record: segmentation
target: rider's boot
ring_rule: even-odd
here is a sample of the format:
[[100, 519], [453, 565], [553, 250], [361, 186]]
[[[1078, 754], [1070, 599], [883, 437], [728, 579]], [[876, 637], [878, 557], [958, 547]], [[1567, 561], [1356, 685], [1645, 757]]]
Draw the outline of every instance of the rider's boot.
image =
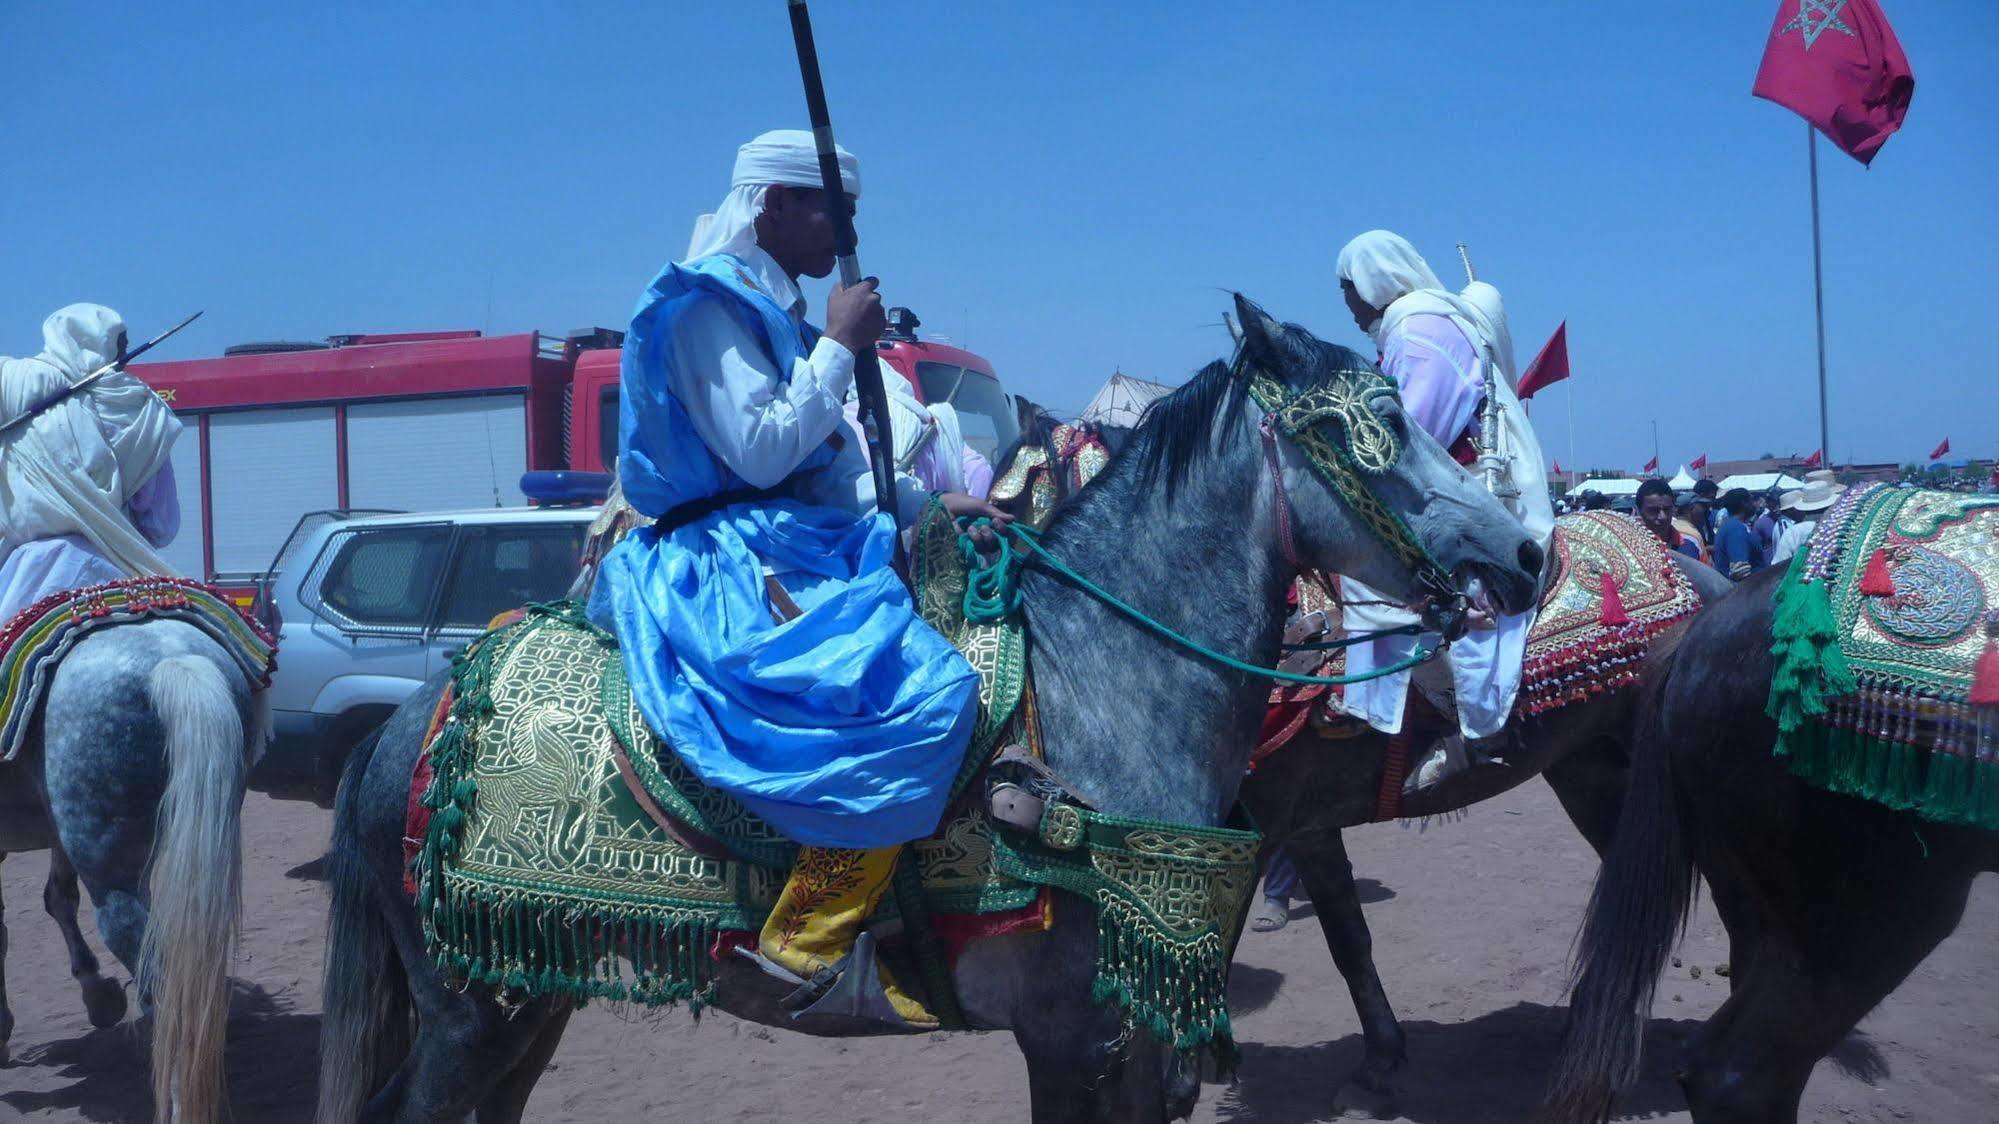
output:
[[797, 1014], [828, 1013], [880, 1018], [916, 1029], [935, 1029], [939, 1021], [923, 1004], [901, 989], [886, 968], [874, 961], [873, 940], [856, 938], [888, 887], [901, 846], [857, 851], [807, 846], [800, 849], [798, 861], [760, 935], [757, 959], [796, 978], [803, 986], [784, 1003]]

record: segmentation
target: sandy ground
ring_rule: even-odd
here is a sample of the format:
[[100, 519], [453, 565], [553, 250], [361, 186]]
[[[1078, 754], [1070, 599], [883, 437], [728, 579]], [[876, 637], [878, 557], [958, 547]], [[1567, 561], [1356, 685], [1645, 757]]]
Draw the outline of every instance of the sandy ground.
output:
[[[1595, 861], [1538, 783], [1425, 832], [1385, 825], [1351, 833], [1382, 973], [1409, 1035], [1411, 1061], [1399, 1119], [1433, 1124], [1527, 1119], [1559, 1031], [1565, 958]], [[988, 1122], [1025, 1120], [1024, 1068], [1008, 1036], [968, 1035], [841, 1043], [774, 1032], [721, 1015], [629, 1017], [595, 1007], [579, 1014], [528, 1110], [532, 1120], [627, 1121], [644, 1118], [798, 1120], [801, 1095], [822, 1124], [909, 1119]], [[1806, 1099], [1806, 1120], [1980, 1122], [1999, 1119], [1999, 973], [1988, 951], [1999, 928], [1999, 881], [1976, 886], [1965, 924], [1840, 1050], [1848, 1069], [1822, 1064]], [[246, 810], [246, 917], [229, 1054], [230, 1087], [239, 1122], [308, 1120], [314, 1091], [324, 896], [315, 861], [326, 837], [327, 813], [253, 795]], [[1357, 1022], [1307, 906], [1283, 932], [1246, 935], [1232, 981], [1245, 1060], [1239, 1084], [1206, 1087], [1195, 1120], [1289, 1124], [1326, 1118], [1332, 1088], [1361, 1056]], [[134, 1039], [127, 1027], [92, 1031], [67, 976], [56, 931], [39, 908], [45, 858], [21, 854], [0, 865], [11, 941], [7, 972], [16, 1019], [13, 1067], [0, 1070], [0, 1119], [123, 1121], [145, 1119], [150, 1109]], [[1687, 1120], [1664, 1048], [1718, 1006], [1728, 986], [1713, 970], [1727, 959], [1720, 925], [1704, 909], [1660, 991], [1646, 1080], [1619, 1119]]]

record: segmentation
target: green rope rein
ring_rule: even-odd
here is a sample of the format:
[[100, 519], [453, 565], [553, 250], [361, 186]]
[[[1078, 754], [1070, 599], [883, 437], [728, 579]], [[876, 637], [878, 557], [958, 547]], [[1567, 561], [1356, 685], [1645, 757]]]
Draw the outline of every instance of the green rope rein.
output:
[[[968, 532], [959, 536], [959, 552], [969, 571], [964, 603], [966, 619], [978, 623], [991, 623], [1019, 609], [1021, 598], [1018, 575], [1027, 558], [1013, 548], [1016, 538], [1031, 554], [1087, 592], [1162, 637], [1227, 668], [1258, 677], [1305, 685], [1349, 685], [1393, 675], [1417, 667], [1435, 657], [1439, 648], [1418, 646], [1409, 656], [1365, 673], [1347, 676], [1314, 676], [1251, 664], [1215, 650], [1181, 634], [1100, 587], [1064, 563], [1039, 542], [1039, 532], [1018, 521], [1001, 529], [982, 516], [969, 527], [995, 526], [999, 550], [990, 562], [984, 559]], [[1323, 647], [1343, 646], [1380, 636], [1420, 634], [1421, 626], [1409, 625], [1331, 643]]]

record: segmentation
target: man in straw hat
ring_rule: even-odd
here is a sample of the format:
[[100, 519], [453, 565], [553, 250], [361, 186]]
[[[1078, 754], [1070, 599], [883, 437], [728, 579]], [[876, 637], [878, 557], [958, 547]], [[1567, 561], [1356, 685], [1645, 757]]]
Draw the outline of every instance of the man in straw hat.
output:
[[1833, 505], [1845, 489], [1833, 480], [1831, 473], [1821, 470], [1809, 474], [1803, 488], [1785, 492], [1780, 507], [1793, 521], [1777, 540], [1771, 558], [1771, 565], [1785, 564], [1810, 540], [1821, 513]]

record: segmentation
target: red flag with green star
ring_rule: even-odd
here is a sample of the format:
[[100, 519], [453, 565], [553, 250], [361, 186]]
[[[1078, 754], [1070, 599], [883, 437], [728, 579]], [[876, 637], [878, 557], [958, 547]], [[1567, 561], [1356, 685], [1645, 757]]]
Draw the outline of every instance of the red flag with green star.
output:
[[1914, 87], [1913, 73], [1893, 31], [1875, 0], [1781, 0], [1752, 93], [1787, 107], [1802, 116], [1842, 150], [1868, 165], [1891, 134], [1899, 129], [1907, 113]]

